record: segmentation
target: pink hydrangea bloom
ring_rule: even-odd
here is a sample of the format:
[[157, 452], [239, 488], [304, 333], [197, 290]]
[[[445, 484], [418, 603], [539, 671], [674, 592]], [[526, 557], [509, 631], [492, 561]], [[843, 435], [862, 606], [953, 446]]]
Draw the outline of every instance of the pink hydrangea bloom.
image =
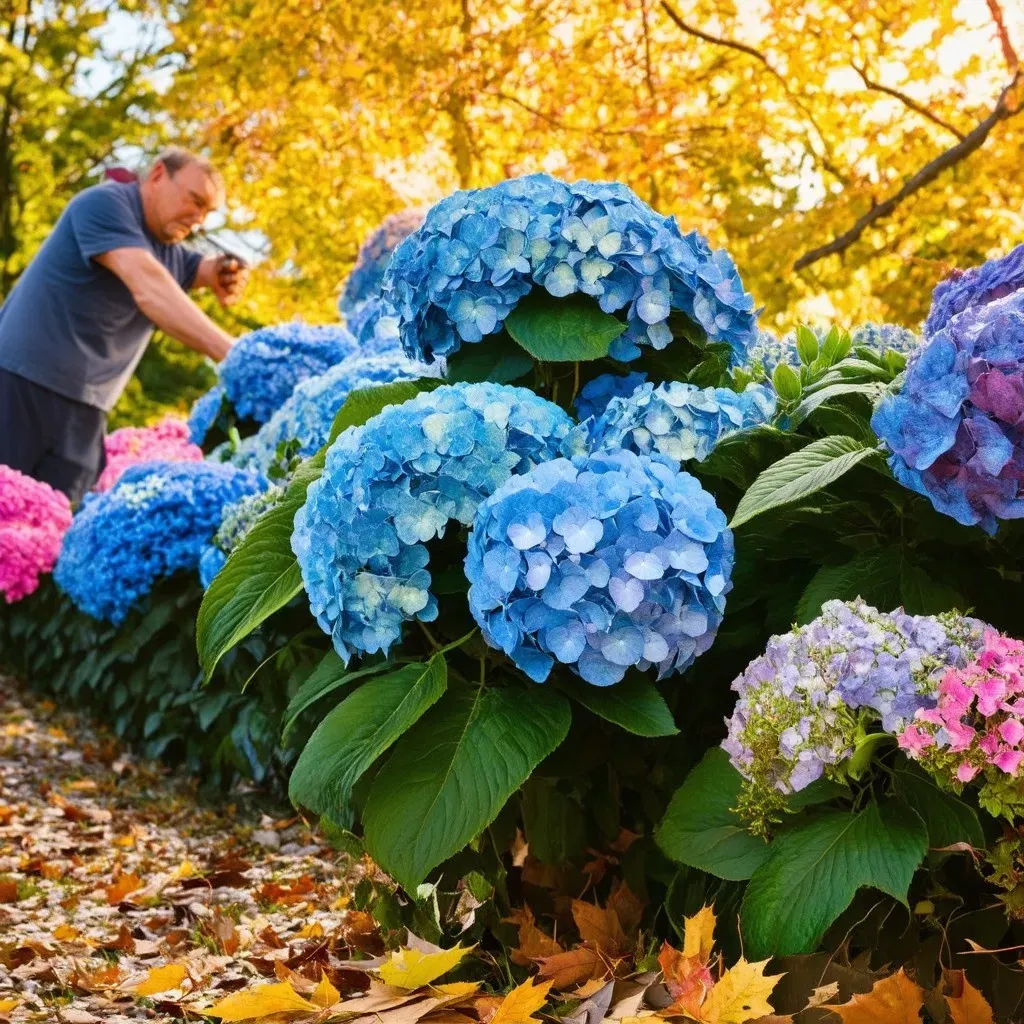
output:
[[948, 670], [939, 685], [936, 708], [917, 712], [913, 722], [898, 735], [899, 744], [912, 758], [922, 761], [929, 770], [961, 783], [969, 782], [983, 769], [992, 768], [1017, 778], [1024, 763], [1024, 642], [1000, 634], [991, 628], [986, 630], [982, 649], [965, 667]]
[[128, 467], [141, 462], [158, 461], [200, 461], [204, 458], [201, 448], [190, 442], [188, 424], [183, 420], [169, 417], [150, 427], [124, 427], [108, 435], [105, 440], [106, 466], [95, 487], [96, 491], [102, 492], [112, 487]]
[[71, 510], [66, 496], [47, 485], [24, 475], [8, 466], [0, 465], [0, 592], [10, 604], [30, 594], [38, 587], [40, 575], [51, 571], [59, 554], [63, 537], [71, 522]]

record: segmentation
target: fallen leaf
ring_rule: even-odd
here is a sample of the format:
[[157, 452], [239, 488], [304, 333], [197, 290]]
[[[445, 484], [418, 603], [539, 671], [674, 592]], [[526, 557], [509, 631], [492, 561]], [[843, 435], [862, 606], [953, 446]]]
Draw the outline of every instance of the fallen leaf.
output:
[[296, 938], [318, 938], [323, 937], [324, 933], [323, 926], [318, 922], [309, 922], [300, 931], [296, 933]]
[[[658, 958], [663, 974], [664, 984], [673, 1003], [665, 1010], [666, 1015], [673, 1015], [683, 1013], [693, 1016], [697, 1015], [714, 983], [714, 977], [707, 962], [696, 956], [685, 956], [665, 942]], [[686, 936], [690, 934], [690, 926], [687, 922]]]
[[519, 931], [517, 947], [510, 954], [511, 962], [521, 966], [530, 966], [533, 961], [563, 952], [558, 942], [543, 931], [537, 925], [532, 911], [528, 906], [515, 911], [506, 921], [517, 924]]
[[0, 999], [0, 1013], [7, 1013], [15, 1009], [19, 1005], [20, 1001], [19, 999]]
[[259, 985], [252, 989], [230, 995], [213, 1006], [199, 1011], [208, 1016], [217, 1017], [224, 1021], [233, 1022], [264, 1018], [273, 1014], [286, 1014], [302, 1012], [311, 1014], [317, 1012], [318, 1006], [296, 993], [290, 984], [284, 982]]
[[451, 949], [432, 953], [425, 953], [415, 949], [403, 948], [390, 954], [385, 963], [380, 966], [377, 972], [383, 982], [391, 986], [409, 990], [413, 990], [429, 984], [452, 969], [475, 947], [463, 948], [460, 944]]
[[607, 963], [597, 950], [586, 946], [581, 946], [568, 951], [539, 959], [539, 977], [551, 979], [554, 989], [567, 989], [580, 984], [594, 977], [606, 977], [609, 971]]
[[311, 1001], [316, 1005], [322, 1008], [326, 1008], [331, 1006], [340, 1001], [340, 993], [331, 982], [326, 973], [321, 972], [320, 980], [316, 988], [311, 995]]
[[950, 990], [945, 996], [951, 1018], [952, 1024], [994, 1024], [994, 1014], [991, 1007], [980, 991], [967, 980], [963, 970], [944, 970], [943, 975], [945, 983]]
[[431, 986], [436, 991], [446, 998], [445, 1002], [450, 1002], [451, 999], [462, 999], [474, 995], [479, 990], [480, 984], [472, 982], [457, 982]]
[[131, 930], [126, 923], [121, 923], [117, 937], [107, 942], [98, 944], [99, 950], [112, 951], [121, 951], [130, 953], [134, 953], [135, 949], [135, 941], [131, 934]]
[[710, 961], [713, 950], [713, 935], [716, 924], [716, 919], [712, 906], [705, 906], [696, 914], [684, 920], [684, 943], [682, 953], [683, 958], [695, 957], [705, 964]]
[[553, 982], [549, 981], [534, 985], [531, 979], [518, 986], [505, 996], [489, 1024], [531, 1024], [536, 1020], [533, 1016], [545, 1002]]
[[607, 903], [608, 909], [615, 913], [623, 930], [628, 936], [637, 931], [642, 919], [644, 908], [644, 904], [628, 885], [620, 880], [613, 888]]
[[814, 988], [806, 1003], [806, 1008], [811, 1008], [819, 1006], [836, 997], [839, 992], [839, 982], [831, 982], [831, 983]]
[[143, 887], [143, 880], [133, 873], [119, 875], [112, 885], [106, 887], [107, 900], [110, 905], [115, 905], [123, 901], [127, 895]]
[[154, 968], [149, 971], [145, 979], [132, 990], [136, 996], [149, 996], [178, 988], [188, 975], [187, 966], [180, 964], [170, 964]]
[[601, 979], [590, 979], [573, 992], [572, 996], [584, 999], [588, 998], [605, 988], [608, 983]]
[[11, 904], [17, 902], [18, 898], [18, 887], [16, 882], [4, 880], [0, 882], [0, 904]]
[[783, 975], [765, 976], [764, 970], [769, 961], [749, 962], [742, 958], [724, 973], [714, 985], [700, 1009], [700, 1021], [704, 1024], [745, 1024], [752, 1019], [775, 1012], [767, 999]]
[[604, 908], [579, 900], [572, 900], [572, 914], [583, 940], [612, 955], [625, 952], [628, 941], [617, 914], [614, 909]]
[[113, 964], [92, 971], [88, 971], [77, 967], [71, 979], [72, 987], [85, 993], [102, 992], [112, 988], [121, 982], [121, 971], [117, 965]]
[[378, 955], [384, 953], [384, 945], [380, 935], [378, 926], [371, 914], [362, 911], [348, 910], [344, 916], [341, 927], [342, 938], [345, 944], [353, 948], [371, 955]]
[[102, 1018], [87, 1011], [71, 1008], [67, 1008], [62, 1011], [62, 1016], [64, 1024], [102, 1024]]
[[920, 1013], [924, 1000], [924, 990], [908, 978], [902, 967], [897, 973], [876, 982], [870, 992], [856, 995], [848, 1002], [841, 1004], [824, 1004], [821, 1008], [831, 1011], [840, 1017], [844, 1024], [879, 1024], [882, 1020], [889, 1024], [920, 1024]]

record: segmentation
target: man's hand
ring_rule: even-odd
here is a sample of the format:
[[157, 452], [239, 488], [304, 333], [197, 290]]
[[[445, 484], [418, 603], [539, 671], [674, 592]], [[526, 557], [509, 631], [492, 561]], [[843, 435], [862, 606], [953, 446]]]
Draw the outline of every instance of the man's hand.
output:
[[221, 305], [226, 307], [232, 305], [241, 295], [249, 278], [249, 269], [245, 262], [232, 255], [224, 254], [216, 259], [215, 273], [211, 285], [213, 291]]

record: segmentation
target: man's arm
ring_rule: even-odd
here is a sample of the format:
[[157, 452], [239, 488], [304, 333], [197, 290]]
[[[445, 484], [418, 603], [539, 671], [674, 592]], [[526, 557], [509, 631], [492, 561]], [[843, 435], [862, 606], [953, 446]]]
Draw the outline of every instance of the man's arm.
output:
[[233, 338], [219, 327], [196, 306], [161, 263], [147, 250], [132, 247], [116, 249], [92, 257], [100, 264], [118, 276], [129, 289], [139, 308], [158, 327], [187, 346], [203, 353], [218, 361], [224, 358], [233, 344]]

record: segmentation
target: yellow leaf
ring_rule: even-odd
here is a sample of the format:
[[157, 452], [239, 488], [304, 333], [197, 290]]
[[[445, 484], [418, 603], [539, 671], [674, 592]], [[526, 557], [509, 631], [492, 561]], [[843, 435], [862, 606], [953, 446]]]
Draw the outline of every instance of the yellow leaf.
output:
[[187, 968], [181, 964], [171, 964], [160, 967], [156, 967], [150, 970], [145, 980], [133, 989], [134, 993], [139, 996], [149, 996], [177, 988], [187, 976]]
[[883, 1020], [888, 1024], [920, 1024], [920, 1014], [925, 994], [923, 989], [908, 978], [902, 968], [897, 973], [875, 983], [870, 992], [856, 995], [848, 1002], [841, 1004], [823, 1004], [820, 1009], [829, 1010], [841, 1018], [844, 1024], [874, 1024]]
[[318, 938], [324, 936], [324, 930], [322, 925], [318, 922], [307, 923], [297, 934], [296, 937], [301, 938]]
[[232, 994], [211, 1007], [200, 1011], [206, 1015], [219, 1018], [223, 1021], [233, 1022], [260, 1019], [273, 1014], [315, 1013], [319, 1007], [300, 995], [286, 982], [259, 985], [250, 990]]
[[390, 954], [386, 963], [381, 966], [377, 972], [382, 981], [391, 986], [412, 990], [429, 984], [455, 967], [473, 947], [465, 948], [458, 945], [452, 949], [426, 953], [416, 949], [403, 948]]
[[468, 982], [457, 982], [432, 986], [435, 991], [447, 997], [461, 998], [475, 994], [480, 988], [479, 983]]
[[13, 1010], [19, 1005], [20, 1001], [19, 999], [4, 999], [0, 1001], [0, 1013], [7, 1013]]
[[332, 1006], [340, 1000], [340, 992], [333, 986], [326, 973], [322, 972], [320, 980], [316, 988], [311, 995], [311, 1001], [320, 1007], [325, 1008]]
[[700, 1021], [704, 1024], [744, 1024], [751, 1020], [774, 1012], [767, 999], [783, 975], [764, 977], [764, 970], [769, 960], [753, 963], [741, 958], [734, 967], [726, 971], [712, 988], [700, 1009]]
[[57, 927], [53, 932], [53, 937], [59, 941], [70, 941], [79, 938], [81, 934], [77, 929], [72, 926], [65, 923]]
[[713, 935], [716, 924], [715, 915], [712, 906], [705, 906], [693, 916], [685, 919], [684, 942], [682, 954], [684, 958], [697, 957], [701, 963], [706, 963], [710, 960], [713, 949]]
[[548, 992], [552, 984], [551, 980], [535, 985], [529, 980], [507, 994], [488, 1024], [531, 1024], [536, 1020], [532, 1015], [539, 1010], [546, 1000]]
[[190, 878], [196, 876], [198, 872], [195, 865], [190, 860], [186, 859], [172, 872], [172, 879], [179, 880]]

